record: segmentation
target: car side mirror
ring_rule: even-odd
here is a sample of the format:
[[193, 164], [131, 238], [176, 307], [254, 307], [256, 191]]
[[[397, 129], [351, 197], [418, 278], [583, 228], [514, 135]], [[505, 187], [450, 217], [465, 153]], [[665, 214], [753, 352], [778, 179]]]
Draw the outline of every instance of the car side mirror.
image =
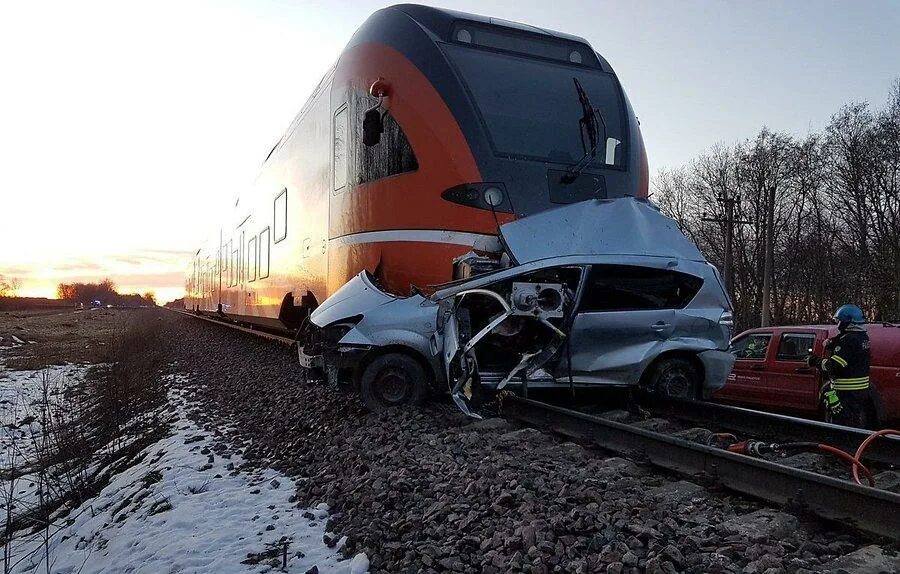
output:
[[366, 111], [363, 122], [363, 142], [365, 146], [370, 147], [377, 145], [380, 141], [384, 128], [382, 115], [378, 108], [374, 108]]

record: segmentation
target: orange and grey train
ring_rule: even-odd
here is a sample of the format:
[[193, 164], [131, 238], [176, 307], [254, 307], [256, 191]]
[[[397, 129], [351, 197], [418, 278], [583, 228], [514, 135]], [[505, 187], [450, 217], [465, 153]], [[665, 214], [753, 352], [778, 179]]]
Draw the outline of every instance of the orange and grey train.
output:
[[398, 5], [377, 11], [362, 25], [266, 159], [251, 191], [240, 198], [231, 217], [195, 255], [187, 275], [185, 307], [198, 311], [214, 311], [237, 320], [292, 327], [363, 268], [373, 273], [386, 291], [407, 295], [412, 287], [439, 284], [454, 278], [455, 258], [472, 251], [488, 255], [502, 251], [498, 230], [500, 224], [564, 204], [592, 198], [648, 197], [647, 161], [638, 121], [612, 68], [584, 39], [523, 24], [418, 5]]

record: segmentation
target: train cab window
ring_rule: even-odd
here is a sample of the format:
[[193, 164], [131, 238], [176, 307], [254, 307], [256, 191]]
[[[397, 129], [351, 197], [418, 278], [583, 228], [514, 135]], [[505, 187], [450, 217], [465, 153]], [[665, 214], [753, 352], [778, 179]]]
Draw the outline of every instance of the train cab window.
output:
[[274, 242], [278, 243], [286, 238], [287, 230], [287, 189], [285, 188], [279, 193], [274, 202]]
[[738, 359], [748, 359], [761, 360], [766, 358], [768, 349], [772, 336], [770, 333], [757, 333], [748, 335], [734, 341], [730, 347], [730, 351]]
[[354, 119], [353, 128], [350, 134], [350, 161], [351, 185], [357, 185], [391, 176], [418, 170], [417, 159], [406, 135], [399, 124], [389, 111], [383, 113], [383, 131], [379, 142], [371, 147], [363, 144], [363, 123], [366, 111], [373, 106], [374, 100], [362, 90], [353, 90], [350, 105], [351, 115]]
[[248, 240], [247, 249], [247, 279], [251, 282], [256, 280], [257, 268], [257, 239], [255, 235]]
[[270, 241], [270, 228], [266, 227], [259, 235], [259, 278], [262, 279], [269, 277], [270, 253], [269, 245]]
[[347, 183], [347, 174], [348, 170], [347, 159], [347, 108], [345, 107], [335, 114], [333, 125], [333, 190], [338, 191], [344, 189]]

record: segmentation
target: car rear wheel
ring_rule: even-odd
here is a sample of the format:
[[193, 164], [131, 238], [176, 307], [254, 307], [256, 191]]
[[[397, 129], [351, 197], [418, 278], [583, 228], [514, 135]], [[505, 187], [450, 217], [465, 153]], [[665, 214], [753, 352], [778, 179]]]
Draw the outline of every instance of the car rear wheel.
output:
[[687, 400], [696, 399], [699, 385], [699, 375], [695, 366], [687, 360], [678, 358], [664, 359], [658, 363], [651, 377], [649, 387], [656, 395], [662, 398], [673, 398]]
[[427, 395], [427, 382], [425, 368], [411, 356], [400, 353], [388, 353], [375, 358], [365, 368], [360, 378], [360, 391], [362, 400], [366, 408], [374, 412], [380, 412], [389, 408], [403, 405], [423, 403]]

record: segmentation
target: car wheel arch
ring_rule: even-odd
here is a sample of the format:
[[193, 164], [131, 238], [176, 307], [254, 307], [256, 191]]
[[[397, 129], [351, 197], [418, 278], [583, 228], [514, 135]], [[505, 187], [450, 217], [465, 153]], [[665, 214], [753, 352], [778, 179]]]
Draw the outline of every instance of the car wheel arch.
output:
[[682, 359], [688, 361], [695, 368], [698, 375], [698, 388], [694, 390], [698, 395], [702, 392], [703, 384], [706, 375], [704, 366], [698, 355], [702, 351], [697, 351], [681, 349], [672, 349], [661, 353], [655, 357], [648, 364], [641, 374], [638, 385], [643, 390], [648, 390], [649, 383], [656, 370], [662, 362], [671, 359]]
[[374, 347], [362, 357], [356, 366], [353, 373], [353, 382], [354, 388], [359, 388], [360, 380], [367, 367], [375, 360], [379, 357], [389, 354], [396, 353], [407, 355], [417, 361], [423, 368], [426, 374], [430, 379], [430, 384], [431, 390], [436, 390], [439, 382], [442, 380], [441, 373], [437, 372], [432, 364], [419, 350], [407, 345], [397, 344], [391, 344], [387, 345]]

